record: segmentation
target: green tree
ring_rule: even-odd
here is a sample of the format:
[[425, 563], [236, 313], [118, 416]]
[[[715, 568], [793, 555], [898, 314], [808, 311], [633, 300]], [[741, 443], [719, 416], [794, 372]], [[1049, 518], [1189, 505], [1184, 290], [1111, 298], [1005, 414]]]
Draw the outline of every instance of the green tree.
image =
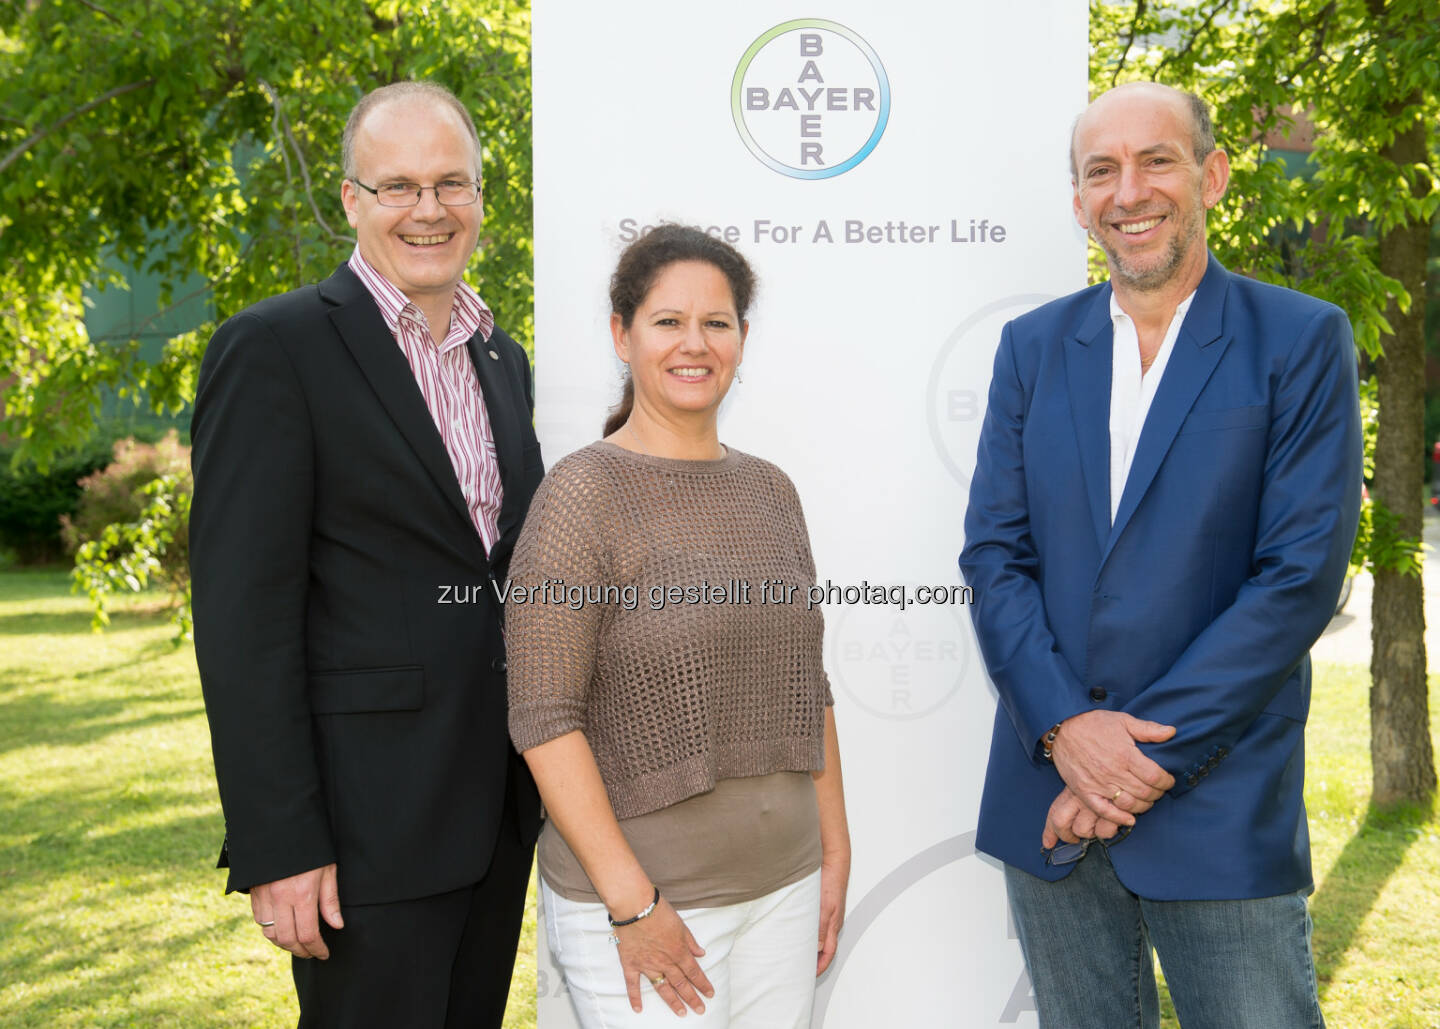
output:
[[[1091, 85], [1097, 92], [1121, 81], [1145, 77], [1196, 90], [1215, 106], [1217, 134], [1233, 160], [1230, 200], [1210, 218], [1211, 247], [1230, 268], [1330, 299], [1349, 312], [1376, 402], [1370, 509], [1356, 556], [1374, 572], [1371, 738], [1375, 802], [1382, 806], [1428, 800], [1437, 786], [1427, 703], [1420, 545], [1424, 467], [1424, 329], [1426, 257], [1440, 196], [1434, 170], [1440, 150], [1440, 61], [1440, 11], [1431, 0], [1202, 0], [1194, 1], [1091, 4]], [[1317, 133], [1307, 173], [1292, 179], [1264, 142], [1268, 133], [1293, 131], [1295, 111], [1304, 112]]]
[[[144, 361], [138, 341], [94, 343], [83, 325], [82, 284], [118, 283], [117, 266], [137, 267], [175, 283], [197, 274], [217, 320], [261, 298], [324, 277], [347, 256], [354, 242], [338, 198], [340, 134], [348, 108], [368, 89], [404, 78], [428, 78], [447, 84], [471, 107], [484, 142], [487, 224], [470, 273], [501, 322], [528, 340], [533, 322], [528, 5], [510, 0], [463, 0], [423, 5], [353, 0], [114, 0], [50, 3], [0, 2], [0, 338], [4, 415], [0, 430], [19, 445], [20, 457], [43, 460], [88, 438], [100, 399], [108, 392], [143, 397], [158, 410], [180, 411], [192, 398], [197, 367], [213, 322], [169, 339], [159, 360]], [[185, 301], [171, 290], [162, 290], [162, 303]]]
[[[409, 78], [437, 80], [454, 90], [473, 112], [484, 146], [486, 227], [469, 273], [501, 323], [525, 341], [533, 332], [529, 5], [511, 0], [461, 0], [425, 5], [349, 0], [256, 0], [242, 4], [212, 0], [78, 0], [63, 4], [4, 0], [0, 10], [0, 360], [1, 432], [15, 443], [15, 460], [45, 463], [89, 439], [105, 395], [141, 398], [158, 412], [180, 412], [193, 398], [196, 373], [214, 320], [168, 338], [159, 357], [147, 359], [138, 339], [97, 342], [85, 333], [82, 286], [122, 283], [121, 267], [135, 268], [188, 288], [161, 287], [162, 309], [132, 331], [159, 324], [167, 312], [203, 296], [218, 321], [260, 299], [324, 277], [346, 258], [355, 244], [339, 200], [341, 131], [348, 110], [370, 88]], [[178, 603], [177, 624], [188, 633], [188, 584], [162, 574], [183, 544], [189, 478], [179, 474], [158, 479], [138, 520], [114, 527], [78, 552], [75, 584], [90, 595], [101, 624], [106, 593], [166, 581]]]

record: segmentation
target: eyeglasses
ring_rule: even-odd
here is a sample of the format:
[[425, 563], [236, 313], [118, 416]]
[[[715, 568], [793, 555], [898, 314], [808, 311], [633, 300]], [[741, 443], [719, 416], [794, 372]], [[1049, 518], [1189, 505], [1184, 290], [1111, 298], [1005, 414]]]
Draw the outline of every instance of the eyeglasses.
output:
[[1041, 848], [1048, 866], [1057, 866], [1077, 862], [1084, 857], [1091, 845], [1097, 842], [1107, 850], [1123, 841], [1130, 833], [1132, 826], [1122, 825], [1116, 834], [1106, 839], [1089, 838], [1073, 843], [1061, 843], [1052, 848]]
[[479, 184], [473, 181], [447, 180], [432, 186], [424, 186], [411, 182], [394, 182], [381, 184], [378, 188], [369, 186], [356, 179], [351, 179], [355, 184], [376, 196], [377, 202], [383, 206], [401, 208], [418, 206], [425, 190], [433, 190], [439, 204], [445, 206], [469, 206], [478, 200]]

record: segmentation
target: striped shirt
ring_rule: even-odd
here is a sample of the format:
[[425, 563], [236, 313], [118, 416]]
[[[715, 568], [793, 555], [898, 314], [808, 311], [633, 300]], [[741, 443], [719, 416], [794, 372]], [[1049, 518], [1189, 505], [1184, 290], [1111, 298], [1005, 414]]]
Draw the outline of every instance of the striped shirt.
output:
[[477, 332], [487, 341], [494, 328], [494, 316], [475, 291], [462, 281], [456, 288], [450, 326], [441, 344], [435, 345], [427, 322], [419, 307], [367, 263], [357, 247], [347, 262], [377, 303], [387, 325], [406, 358], [444, 444], [472, 520], [488, 555], [498, 536], [498, 518], [503, 496], [495, 445], [478, 378], [466, 343]]

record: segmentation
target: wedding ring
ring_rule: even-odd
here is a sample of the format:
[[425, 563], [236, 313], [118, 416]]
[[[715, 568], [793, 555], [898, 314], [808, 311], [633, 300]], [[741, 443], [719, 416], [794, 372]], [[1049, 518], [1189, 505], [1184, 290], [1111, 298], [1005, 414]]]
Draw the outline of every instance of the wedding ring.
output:
[[656, 988], [666, 983], [666, 978], [663, 974], [655, 978], [651, 979], [652, 986]]
[[1111, 799], [1112, 804], [1115, 803], [1124, 791], [1123, 789], [1117, 788], [1116, 790], [1110, 799]]
[[262, 928], [266, 928], [274, 926], [276, 923], [272, 920], [270, 921], [265, 921], [256, 923]]

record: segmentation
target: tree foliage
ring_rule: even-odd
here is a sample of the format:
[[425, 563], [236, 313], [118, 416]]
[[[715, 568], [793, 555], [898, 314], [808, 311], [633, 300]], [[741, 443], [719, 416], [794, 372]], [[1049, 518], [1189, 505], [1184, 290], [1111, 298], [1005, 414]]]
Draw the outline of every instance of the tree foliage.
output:
[[[118, 268], [130, 265], [174, 284], [198, 275], [217, 320], [262, 298], [325, 277], [354, 245], [339, 199], [341, 129], [349, 108], [366, 91], [395, 80], [425, 77], [448, 85], [472, 108], [484, 143], [487, 227], [470, 273], [501, 322], [528, 340], [533, 322], [528, 6], [509, 0], [462, 0], [426, 5], [350, 0], [76, 0], [46, 3], [6, 0], [0, 8], [0, 362], [5, 416], [0, 429], [20, 446], [20, 457], [43, 460], [88, 438], [100, 399], [107, 391], [143, 397], [158, 410], [179, 411], [192, 399], [199, 358], [214, 326], [211, 322], [169, 338], [158, 359], [144, 360], [138, 340], [96, 343], [84, 331], [82, 285], [120, 283]], [[182, 302], [173, 285], [162, 289], [162, 303]]]
[[[1229, 199], [1208, 221], [1211, 247], [1230, 268], [1328, 299], [1348, 311], [1367, 372], [1375, 424], [1367, 437], [1372, 503], [1364, 518], [1356, 558], [1374, 570], [1376, 580], [1372, 674], [1372, 753], [1377, 804], [1424, 800], [1435, 791], [1434, 762], [1429, 740], [1420, 570], [1424, 428], [1424, 326], [1426, 257], [1440, 197], [1435, 170], [1440, 153], [1440, 9], [1430, 0], [1138, 0], [1091, 4], [1091, 86], [1097, 92], [1121, 81], [1146, 77], [1197, 91], [1215, 107], [1217, 139], [1230, 154], [1233, 173]], [[1292, 176], [1267, 141], [1297, 131], [1296, 112], [1301, 112], [1315, 131], [1313, 151], [1301, 175]]]
[[[1394, 333], [1385, 311], [1392, 303], [1409, 312], [1411, 299], [1403, 285], [1379, 267], [1378, 237], [1397, 225], [1431, 223], [1440, 200], [1432, 168], [1440, 138], [1430, 138], [1428, 154], [1401, 166], [1379, 153], [1399, 132], [1433, 122], [1440, 113], [1440, 65], [1431, 56], [1440, 46], [1440, 17], [1429, 0], [1396, 0], [1382, 5], [1402, 38], [1383, 37], [1364, 0], [1292, 0], [1285, 2], [1228, 0], [1159, 4], [1141, 0], [1131, 4], [1092, 3], [1090, 81], [1095, 93], [1127, 80], [1150, 79], [1198, 91], [1214, 108], [1217, 141], [1230, 155], [1232, 176], [1228, 200], [1209, 217], [1210, 246], [1228, 268], [1328, 299], [1349, 312], [1360, 351], [1372, 358], [1383, 352], [1382, 338]], [[1295, 112], [1304, 112], [1315, 129], [1314, 150], [1305, 174], [1292, 178], [1266, 137], [1296, 130]], [[1416, 102], [1396, 104], [1395, 97], [1413, 95]]]

